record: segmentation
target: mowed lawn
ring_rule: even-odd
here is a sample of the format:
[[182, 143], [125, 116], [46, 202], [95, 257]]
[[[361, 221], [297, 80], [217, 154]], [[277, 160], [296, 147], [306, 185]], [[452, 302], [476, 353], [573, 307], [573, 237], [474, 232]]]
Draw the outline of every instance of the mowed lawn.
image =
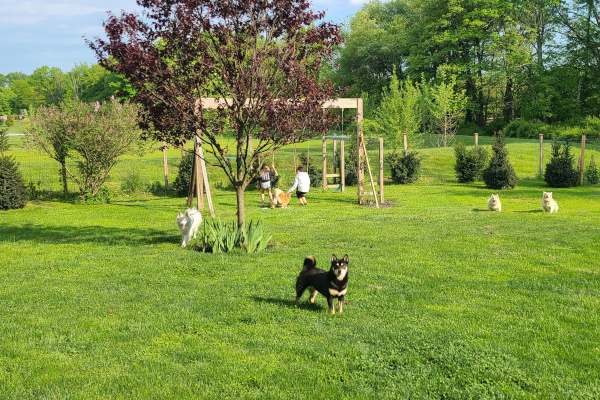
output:
[[[262, 210], [256, 189], [246, 193], [247, 220], [259, 220], [273, 232], [270, 248], [260, 253], [207, 254], [179, 247], [181, 240], [175, 225], [175, 214], [185, 208], [185, 199], [144, 194], [120, 195], [109, 205], [80, 205], [52, 200], [32, 201], [23, 209], [0, 213], [0, 399], [404, 399], [600, 399], [600, 187], [587, 185], [566, 189], [549, 189], [537, 178], [539, 145], [536, 141], [508, 140], [509, 156], [521, 180], [513, 191], [500, 191], [503, 213], [486, 212], [486, 201], [492, 192], [480, 182], [459, 185], [453, 175], [453, 149], [424, 149], [422, 178], [413, 185], [385, 185], [385, 197], [391, 206], [381, 209], [356, 205], [356, 187], [348, 187], [345, 194], [311, 189], [308, 208], [292, 202], [288, 209]], [[306, 293], [299, 307], [294, 307], [294, 283], [305, 255], [315, 255], [318, 265], [326, 268], [331, 255], [350, 255], [349, 287], [343, 314], [330, 315], [322, 295], [311, 306]], [[11, 138], [12, 153], [19, 159], [24, 176], [44, 188], [58, 189], [58, 164], [21, 149], [20, 138]], [[157, 152], [142, 158], [128, 157], [118, 165], [108, 185], [117, 191], [123, 174], [135, 167], [149, 184], [162, 179], [162, 154]], [[218, 170], [210, 170], [216, 216], [232, 222], [236, 216], [235, 196]], [[293, 182], [293, 149], [286, 148], [275, 157], [284, 189]], [[541, 197], [544, 190], [552, 190], [560, 208], [557, 214], [541, 213]], [[170, 181], [174, 180], [179, 153], [171, 150]], [[319, 160], [319, 140], [310, 143], [311, 159]], [[586, 148], [586, 166], [592, 153], [600, 161], [597, 144]], [[490, 138], [479, 138], [489, 148]]]

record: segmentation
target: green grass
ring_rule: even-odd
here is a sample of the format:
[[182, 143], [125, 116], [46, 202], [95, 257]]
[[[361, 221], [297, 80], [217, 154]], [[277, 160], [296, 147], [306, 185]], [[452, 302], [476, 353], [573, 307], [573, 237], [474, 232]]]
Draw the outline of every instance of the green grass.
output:
[[[143, 194], [119, 197], [112, 204], [85, 206], [49, 200], [32, 202], [24, 209], [0, 213], [0, 399], [78, 398], [155, 399], [207, 398], [280, 399], [453, 399], [512, 398], [591, 399], [600, 397], [600, 249], [600, 187], [588, 186], [552, 190], [561, 210], [555, 214], [541, 213], [541, 191], [548, 190], [537, 176], [539, 145], [533, 141], [508, 139], [509, 156], [521, 180], [515, 190], [500, 192], [503, 213], [484, 212], [490, 192], [482, 183], [458, 184], [454, 178], [452, 149], [423, 149], [423, 175], [415, 185], [387, 185], [384, 192], [392, 207], [380, 210], [356, 205], [355, 187], [342, 194], [311, 189], [308, 208], [292, 204], [288, 209], [261, 210], [259, 193], [250, 189], [246, 196], [247, 220], [259, 220], [274, 232], [272, 247], [261, 253], [206, 254], [180, 248], [181, 238], [174, 225], [176, 212], [184, 208], [184, 199]], [[294, 307], [294, 283], [304, 257], [312, 253], [323, 268], [332, 254], [350, 256], [350, 284], [343, 315], [330, 316], [322, 295], [310, 306], [305, 295], [299, 307]], [[47, 176], [42, 184], [47, 190], [58, 190], [57, 165], [39, 155], [22, 151], [19, 138], [10, 138], [26, 179]], [[148, 183], [163, 180], [161, 153], [122, 160], [108, 185], [116, 189], [120, 184], [119, 171], [135, 163]], [[212, 168], [213, 200], [219, 218], [235, 219], [235, 193], [226, 188], [224, 176]], [[285, 186], [292, 182], [292, 149], [283, 149], [275, 158]], [[175, 178], [179, 152], [169, 151], [171, 181]], [[585, 150], [599, 159], [597, 144]], [[319, 150], [320, 141], [312, 141], [309, 148]]]

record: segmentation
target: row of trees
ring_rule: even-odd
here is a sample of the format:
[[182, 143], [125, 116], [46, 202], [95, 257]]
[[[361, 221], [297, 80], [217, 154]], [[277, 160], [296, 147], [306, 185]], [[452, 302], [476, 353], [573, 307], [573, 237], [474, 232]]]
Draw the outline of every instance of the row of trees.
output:
[[70, 100], [76, 97], [85, 102], [105, 101], [118, 92], [126, 89], [123, 79], [119, 75], [111, 73], [98, 65], [91, 65], [84, 63], [74, 66], [69, 72], [63, 72], [60, 68], [44, 66], [37, 68], [30, 76], [20, 72], [13, 72], [6, 75], [0, 74], [0, 114], [16, 115], [20, 114], [25, 115], [31, 110], [42, 106], [59, 105], [65, 100]]
[[327, 74], [339, 87], [349, 87], [348, 96], [369, 95], [372, 110], [376, 109], [395, 71], [399, 81], [425, 82], [438, 81], [442, 71], [457, 78], [457, 87], [464, 91], [468, 101], [465, 120], [481, 127], [493, 119], [507, 122], [519, 118], [549, 122], [557, 122], [599, 113], [600, 59], [600, 6], [597, 1], [579, 0], [397, 0], [386, 1], [372, 0], [359, 11], [346, 28], [346, 41], [339, 48]]

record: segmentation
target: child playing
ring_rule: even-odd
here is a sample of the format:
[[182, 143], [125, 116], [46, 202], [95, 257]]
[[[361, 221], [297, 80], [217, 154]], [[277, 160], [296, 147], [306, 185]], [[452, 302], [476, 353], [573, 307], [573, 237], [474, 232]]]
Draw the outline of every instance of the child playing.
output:
[[271, 166], [273, 171], [270, 170], [269, 166], [265, 165], [260, 175], [260, 180], [259, 178], [261, 194], [262, 207], [265, 208], [264, 201], [265, 197], [264, 194], [265, 190], [268, 190], [268, 195], [271, 202], [272, 200], [272, 192], [271, 190], [272, 180], [274, 176], [278, 176], [278, 174], [273, 163]]
[[298, 198], [301, 205], [307, 205], [307, 201], [304, 195], [309, 192], [310, 188], [310, 178], [307, 172], [304, 173], [303, 166], [298, 166], [296, 170], [296, 175], [295, 180], [293, 186], [286, 193], [291, 193], [294, 189], [298, 188], [296, 194]]

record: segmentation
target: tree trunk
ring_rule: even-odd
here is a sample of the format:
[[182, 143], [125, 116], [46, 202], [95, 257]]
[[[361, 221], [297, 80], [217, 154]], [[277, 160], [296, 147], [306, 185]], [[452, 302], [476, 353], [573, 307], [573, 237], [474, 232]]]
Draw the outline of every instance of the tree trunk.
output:
[[505, 91], [503, 98], [503, 116], [506, 123], [512, 121], [513, 111], [513, 103], [514, 99], [513, 97], [512, 78], [508, 77], [507, 79]]
[[245, 187], [242, 185], [238, 185], [234, 188], [236, 189], [237, 210], [237, 219], [238, 227], [245, 227], [245, 205], [244, 201]]
[[63, 162], [61, 162], [62, 175], [63, 191], [65, 195], [68, 194], [67, 177], [67, 171], [66, 164], [63, 160]]

